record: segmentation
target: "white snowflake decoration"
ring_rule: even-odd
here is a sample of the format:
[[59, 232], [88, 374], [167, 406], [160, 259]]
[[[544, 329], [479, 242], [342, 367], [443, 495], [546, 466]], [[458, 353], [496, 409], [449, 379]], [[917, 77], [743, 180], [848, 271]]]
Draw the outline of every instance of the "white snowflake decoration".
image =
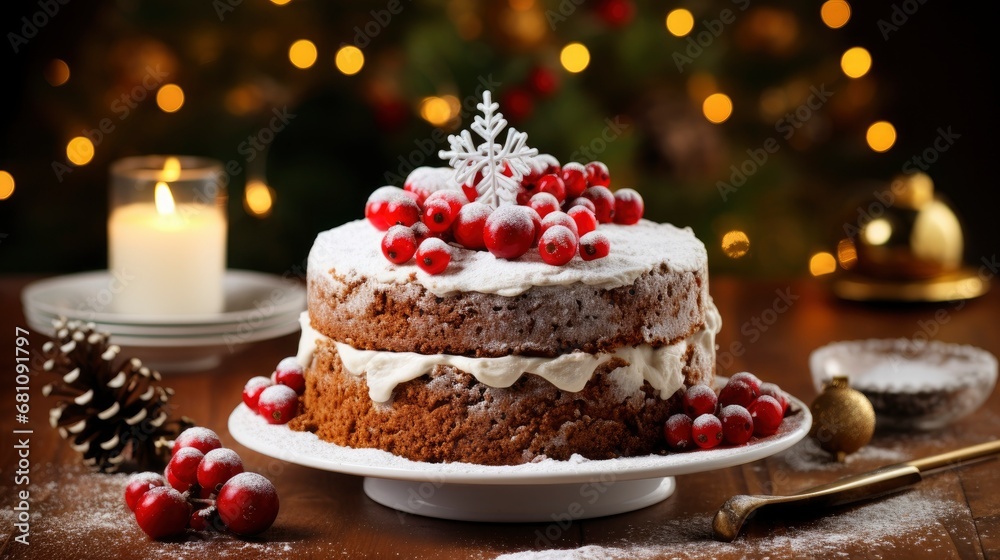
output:
[[[518, 190], [522, 177], [531, 171], [528, 160], [539, 153], [536, 149], [526, 147], [527, 134], [516, 130], [512, 127], [507, 129], [507, 137], [503, 146], [496, 141], [507, 122], [498, 110], [499, 105], [491, 100], [491, 91], [483, 91], [483, 102], [476, 106], [482, 112], [482, 116], [476, 116], [470, 128], [486, 141], [476, 146], [468, 130], [463, 130], [460, 135], [448, 135], [451, 150], [441, 150], [438, 157], [448, 160], [450, 165], [455, 168], [455, 182], [461, 185], [473, 186], [478, 194], [478, 200], [494, 207], [504, 204], [515, 204]], [[505, 163], [511, 174], [509, 177], [503, 174]]]

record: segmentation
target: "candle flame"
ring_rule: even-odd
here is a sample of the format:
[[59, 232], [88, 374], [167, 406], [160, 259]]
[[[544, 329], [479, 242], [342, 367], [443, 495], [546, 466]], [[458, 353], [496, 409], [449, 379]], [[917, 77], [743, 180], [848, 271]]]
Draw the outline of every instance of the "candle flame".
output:
[[162, 215], [170, 215], [175, 213], [175, 203], [169, 187], [166, 183], [161, 181], [156, 184], [154, 193], [155, 205], [158, 213]]
[[179, 159], [171, 156], [165, 160], [163, 169], [161, 176], [162, 181], [169, 182], [175, 181], [180, 178], [181, 168], [181, 164]]

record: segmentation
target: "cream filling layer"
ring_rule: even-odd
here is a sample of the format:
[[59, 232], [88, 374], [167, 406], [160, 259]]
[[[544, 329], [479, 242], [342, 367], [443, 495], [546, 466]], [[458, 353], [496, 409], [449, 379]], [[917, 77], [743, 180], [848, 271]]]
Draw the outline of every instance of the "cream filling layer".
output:
[[[682, 387], [684, 361], [689, 345], [700, 346], [705, 355], [715, 355], [715, 336], [721, 328], [721, 318], [710, 299], [706, 308], [705, 327], [687, 339], [658, 349], [647, 344], [621, 348], [612, 353], [593, 354], [582, 352], [574, 352], [550, 358], [511, 355], [507, 356], [480, 358], [443, 354], [428, 355], [410, 352], [396, 352], [356, 349], [345, 343], [333, 341], [346, 370], [353, 375], [366, 377], [370, 397], [376, 402], [389, 401], [396, 386], [431, 372], [436, 365], [449, 365], [471, 374], [480, 382], [493, 387], [509, 387], [525, 373], [538, 375], [562, 390], [573, 392], [581, 391], [599, 366], [614, 358], [620, 358], [628, 364], [613, 371], [614, 377], [623, 385], [639, 387], [646, 380], [665, 400]], [[308, 314], [304, 312], [300, 318], [302, 330], [297, 358], [302, 367], [309, 367], [318, 341], [328, 339], [311, 327]]]

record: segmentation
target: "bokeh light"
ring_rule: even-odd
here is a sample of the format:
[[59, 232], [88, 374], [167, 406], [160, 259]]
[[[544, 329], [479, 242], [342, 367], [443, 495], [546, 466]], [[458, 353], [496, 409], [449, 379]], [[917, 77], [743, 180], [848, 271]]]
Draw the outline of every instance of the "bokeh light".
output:
[[273, 207], [275, 196], [274, 190], [262, 181], [255, 179], [249, 181], [245, 187], [244, 198], [244, 206], [247, 212], [252, 216], [259, 218], [267, 217], [271, 212]]
[[717, 124], [724, 122], [731, 116], [733, 109], [732, 101], [728, 96], [722, 93], [715, 93], [710, 95], [704, 100], [702, 108], [705, 116], [710, 122]]
[[318, 52], [314, 43], [306, 39], [301, 39], [294, 42], [289, 49], [288, 53], [289, 59], [294, 66], [301, 69], [307, 69], [314, 65], [318, 56]]
[[819, 252], [812, 256], [809, 263], [809, 270], [811, 275], [818, 276], [829, 274], [835, 272], [837, 265], [836, 259], [830, 252]]
[[67, 63], [60, 59], [52, 59], [46, 66], [44, 72], [44, 76], [46, 80], [51, 86], [56, 87], [63, 85], [70, 79], [70, 69]]
[[849, 270], [854, 267], [857, 262], [857, 250], [853, 241], [847, 237], [838, 241], [837, 252], [837, 260], [841, 267], [847, 270]]
[[859, 78], [863, 76], [870, 70], [872, 63], [872, 58], [869, 52], [862, 47], [854, 47], [847, 50], [842, 56], [840, 64], [844, 74], [851, 78]]
[[876, 246], [885, 244], [892, 237], [892, 226], [889, 221], [883, 218], [878, 218], [870, 222], [863, 230], [864, 237], [867, 243]]
[[13, 194], [15, 189], [15, 182], [13, 176], [8, 172], [4, 170], [0, 170], [0, 200], [5, 200]]
[[750, 240], [745, 232], [738, 230], [731, 230], [723, 235], [721, 243], [722, 249], [727, 256], [731, 258], [736, 259], [743, 257], [748, 253], [750, 246]]
[[896, 131], [893, 125], [887, 121], [878, 121], [869, 126], [866, 133], [866, 139], [867, 143], [871, 149], [877, 152], [884, 152], [890, 149], [894, 145], [897, 136]]
[[439, 97], [427, 97], [422, 100], [420, 107], [420, 114], [422, 118], [432, 125], [440, 127], [449, 122], [453, 116], [451, 104], [445, 98]]
[[273, 4], [281, 6], [284, 5], [288, 4], [291, 0], [270, 0]]
[[335, 65], [340, 72], [348, 76], [356, 74], [363, 68], [365, 62], [363, 53], [358, 47], [351, 45], [345, 45], [337, 51], [335, 58]]
[[821, 7], [820, 13], [823, 23], [830, 28], [835, 29], [842, 27], [849, 21], [851, 14], [851, 8], [848, 2], [841, 0], [827, 0]]
[[678, 37], [682, 37], [688, 35], [694, 27], [694, 18], [691, 12], [686, 9], [680, 8], [671, 11], [666, 17], [666, 28], [672, 34]]
[[590, 59], [590, 54], [588, 48], [582, 44], [574, 42], [567, 45], [563, 48], [560, 54], [560, 61], [563, 67], [568, 71], [572, 73], [577, 73], [582, 71], [589, 65]]
[[181, 87], [175, 84], [166, 84], [157, 91], [156, 100], [158, 106], [163, 112], [172, 113], [177, 111], [183, 106], [185, 98], [184, 93]]
[[95, 154], [95, 148], [92, 142], [87, 137], [78, 136], [69, 141], [66, 148], [66, 154], [69, 161], [74, 165], [81, 166], [88, 164], [93, 158]]

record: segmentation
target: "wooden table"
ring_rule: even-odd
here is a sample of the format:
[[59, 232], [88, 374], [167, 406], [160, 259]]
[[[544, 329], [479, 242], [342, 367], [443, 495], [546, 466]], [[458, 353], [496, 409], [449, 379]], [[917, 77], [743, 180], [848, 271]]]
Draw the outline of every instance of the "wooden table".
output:
[[[42, 378], [34, 377], [30, 392], [30, 545], [9, 541], [4, 554], [14, 558], [287, 558], [315, 557], [376, 558], [492, 558], [506, 553], [579, 549], [573, 558], [815, 558], [1000, 558], [1000, 467], [992, 460], [931, 476], [911, 491], [873, 503], [792, 518], [755, 520], [738, 542], [723, 545], [710, 539], [710, 518], [730, 495], [741, 493], [785, 493], [885, 464], [994, 439], [1000, 434], [1000, 394], [995, 393], [977, 413], [937, 433], [882, 433], [844, 465], [830, 463], [809, 440], [779, 455], [740, 467], [679, 477], [677, 492], [664, 502], [633, 513], [571, 523], [491, 524], [446, 521], [402, 514], [372, 502], [363, 493], [360, 478], [291, 465], [255, 453], [233, 442], [225, 427], [247, 377], [269, 373], [279, 358], [295, 352], [295, 335], [257, 344], [228, 358], [215, 371], [167, 377], [180, 412], [217, 431], [242, 456], [248, 468], [269, 476], [279, 491], [282, 508], [275, 525], [258, 540], [242, 541], [222, 534], [169, 544], [146, 540], [122, 502], [124, 475], [92, 475], [81, 468], [76, 456], [47, 425], [49, 402], [41, 395]], [[711, 288], [726, 323], [719, 338], [721, 375], [748, 369], [810, 403], [815, 395], [806, 365], [810, 351], [830, 341], [854, 338], [923, 336], [975, 345], [1000, 355], [1000, 289], [959, 309], [953, 304], [906, 307], [872, 307], [833, 301], [818, 282], [762, 283], [717, 278]], [[0, 332], [6, 333], [9, 354], [0, 386], [0, 430], [4, 434], [0, 457], [0, 542], [11, 534], [16, 505], [14, 480], [18, 457], [12, 430], [23, 427], [14, 422], [14, 327], [24, 325], [19, 295], [29, 278], [0, 278]], [[44, 339], [34, 335], [31, 346], [39, 348]]]

